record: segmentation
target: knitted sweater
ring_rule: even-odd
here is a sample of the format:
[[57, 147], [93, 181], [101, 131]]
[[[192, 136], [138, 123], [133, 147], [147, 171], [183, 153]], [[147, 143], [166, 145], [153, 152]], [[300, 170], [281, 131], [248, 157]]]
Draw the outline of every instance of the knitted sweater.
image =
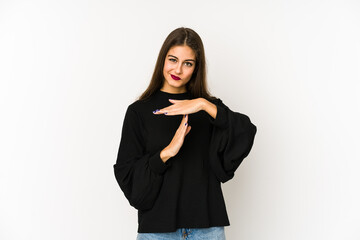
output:
[[221, 184], [233, 178], [235, 171], [251, 150], [257, 129], [251, 122], [248, 116], [231, 110], [223, 103], [221, 99], [209, 100], [217, 106], [217, 114], [215, 120], [203, 110], [188, 116], [188, 123], [191, 127], [191, 131], [185, 137], [184, 143], [177, 154], [165, 163], [160, 159], [160, 153], [171, 141], [182, 119], [182, 115], [169, 116], [152, 114], [154, 110], [163, 108], [171, 105], [168, 99], [193, 99], [189, 93], [172, 94], [159, 90], [147, 100], [138, 100], [128, 106], [124, 120], [116, 164], [113, 166], [116, 179], [121, 189], [131, 205], [138, 210], [138, 233], [171, 232], [179, 228], [201, 228], [217, 226], [228, 226], [229, 222], [221, 188]]

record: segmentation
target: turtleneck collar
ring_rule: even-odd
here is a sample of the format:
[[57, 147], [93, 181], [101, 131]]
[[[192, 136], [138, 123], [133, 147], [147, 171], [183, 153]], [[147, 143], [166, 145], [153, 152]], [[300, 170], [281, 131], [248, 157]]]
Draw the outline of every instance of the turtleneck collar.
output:
[[174, 99], [185, 99], [190, 97], [190, 96], [189, 92], [179, 93], [171, 93], [165, 92], [161, 90], [158, 90], [157, 92], [157, 96], [158, 95], [165, 98]]

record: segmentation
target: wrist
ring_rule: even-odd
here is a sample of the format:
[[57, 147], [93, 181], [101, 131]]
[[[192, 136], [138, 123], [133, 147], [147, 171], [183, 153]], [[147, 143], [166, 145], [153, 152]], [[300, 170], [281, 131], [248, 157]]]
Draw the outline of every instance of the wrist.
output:
[[204, 98], [198, 98], [200, 109], [201, 110], [207, 111], [206, 110], [206, 99]]
[[211, 117], [215, 119], [217, 114], [217, 106], [211, 102], [203, 98], [199, 98], [201, 99], [201, 110], [203, 110], [208, 113]]
[[170, 158], [172, 157], [172, 156], [168, 148], [169, 147], [165, 147], [160, 153], [160, 157], [164, 163]]

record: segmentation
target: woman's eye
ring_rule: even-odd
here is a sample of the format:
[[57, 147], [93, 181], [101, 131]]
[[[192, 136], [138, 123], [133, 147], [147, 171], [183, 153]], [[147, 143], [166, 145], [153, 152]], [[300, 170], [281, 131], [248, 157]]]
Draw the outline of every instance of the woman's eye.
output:
[[176, 62], [176, 59], [170, 58], [169, 61]]
[[189, 67], [193, 66], [193, 64], [189, 62], [185, 62], [185, 65]]

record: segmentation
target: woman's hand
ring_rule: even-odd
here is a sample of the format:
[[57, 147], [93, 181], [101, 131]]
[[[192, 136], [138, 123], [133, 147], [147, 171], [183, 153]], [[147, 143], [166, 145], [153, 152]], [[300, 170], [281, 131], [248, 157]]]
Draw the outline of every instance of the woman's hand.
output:
[[169, 101], [173, 104], [165, 108], [158, 110], [156, 110], [152, 113], [157, 114], [165, 114], [170, 116], [171, 115], [182, 115], [195, 113], [201, 110], [203, 110], [204, 102], [205, 99], [201, 98], [195, 98], [197, 99], [187, 100], [175, 100], [169, 99]]
[[160, 153], [160, 158], [165, 162], [170, 158], [176, 155], [179, 151], [183, 144], [185, 136], [188, 134], [192, 127], [188, 125], [188, 115], [184, 115], [179, 127], [178, 128], [172, 140], [168, 146], [163, 149]]
[[169, 101], [174, 104], [160, 110], [158, 109], [152, 112], [155, 114], [158, 114], [173, 115], [190, 114], [195, 113], [202, 110], [206, 111], [211, 117], [215, 119], [217, 114], [217, 109], [216, 105], [203, 98], [195, 98], [197, 99], [187, 100], [175, 100], [169, 99]]

